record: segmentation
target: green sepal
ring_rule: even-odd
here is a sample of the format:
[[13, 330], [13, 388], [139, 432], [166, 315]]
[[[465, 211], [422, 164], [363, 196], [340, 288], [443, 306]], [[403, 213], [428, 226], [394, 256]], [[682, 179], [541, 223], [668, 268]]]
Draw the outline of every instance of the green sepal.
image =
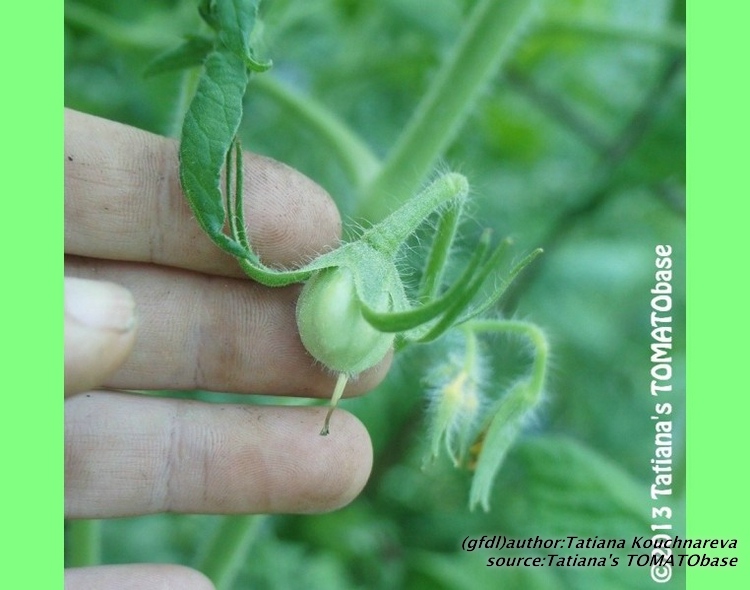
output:
[[460, 301], [464, 301], [467, 288], [472, 285], [471, 279], [482, 261], [489, 247], [489, 235], [485, 233], [462, 275], [442, 296], [427, 303], [406, 311], [383, 313], [364, 306], [363, 313], [366, 320], [375, 328], [384, 332], [401, 332], [414, 329], [431, 321]]
[[[434, 341], [446, 331], [465, 319], [458, 319], [479, 291], [490, 274], [497, 269], [502, 259], [506, 254], [510, 242], [506, 239], [497, 247], [474, 275], [462, 294], [461, 298], [456, 300], [439, 321], [424, 334], [417, 337], [415, 341], [423, 343]], [[482, 239], [488, 239], [489, 235], [486, 231]]]
[[429, 253], [420, 285], [418, 299], [421, 302], [430, 300], [437, 295], [442, 283], [444, 271], [457, 230], [463, 206], [463, 200], [458, 200], [454, 206], [447, 208], [439, 220], [435, 238]]
[[540, 255], [544, 252], [539, 248], [533, 251], [512, 268], [507, 277], [500, 286], [482, 304], [475, 308], [468, 314], [462, 318], [458, 323], [462, 323], [479, 316], [496, 304], [499, 299], [504, 295], [508, 288], [519, 274]]

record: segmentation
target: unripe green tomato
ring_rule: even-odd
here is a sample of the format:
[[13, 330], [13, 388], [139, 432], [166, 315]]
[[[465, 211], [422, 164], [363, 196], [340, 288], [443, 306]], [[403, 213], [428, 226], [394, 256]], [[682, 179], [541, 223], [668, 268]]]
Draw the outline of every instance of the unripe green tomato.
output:
[[[375, 365], [383, 359], [393, 343], [394, 335], [380, 332], [371, 326], [362, 315], [360, 303], [356, 293], [353, 275], [346, 267], [331, 267], [316, 273], [304, 286], [297, 304], [297, 323], [303, 345], [314, 358], [333, 371], [350, 375], [355, 375]], [[383, 309], [389, 304], [389, 294], [383, 291], [382, 298]]]

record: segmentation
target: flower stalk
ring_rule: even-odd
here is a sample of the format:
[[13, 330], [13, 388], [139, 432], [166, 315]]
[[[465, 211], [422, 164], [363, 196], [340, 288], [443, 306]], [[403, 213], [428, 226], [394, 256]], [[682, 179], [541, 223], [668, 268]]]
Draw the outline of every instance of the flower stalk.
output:
[[549, 350], [547, 340], [542, 330], [537, 326], [528, 322], [509, 320], [475, 320], [464, 325], [463, 329], [475, 333], [502, 333], [512, 335], [520, 335], [528, 340], [534, 352], [531, 367], [527, 375], [519, 380], [503, 395], [489, 414], [490, 416], [478, 438], [480, 450], [471, 487], [469, 504], [471, 509], [480, 504], [485, 511], [489, 510], [489, 501], [493, 483], [510, 447], [521, 429], [532, 416], [542, 400], [546, 376]]

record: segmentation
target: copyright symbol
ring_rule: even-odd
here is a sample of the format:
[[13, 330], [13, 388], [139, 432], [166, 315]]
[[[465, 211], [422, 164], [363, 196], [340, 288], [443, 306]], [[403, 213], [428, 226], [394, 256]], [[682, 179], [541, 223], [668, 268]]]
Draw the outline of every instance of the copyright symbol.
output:
[[665, 583], [671, 579], [672, 572], [672, 568], [669, 566], [652, 566], [651, 571], [651, 579], [658, 583]]

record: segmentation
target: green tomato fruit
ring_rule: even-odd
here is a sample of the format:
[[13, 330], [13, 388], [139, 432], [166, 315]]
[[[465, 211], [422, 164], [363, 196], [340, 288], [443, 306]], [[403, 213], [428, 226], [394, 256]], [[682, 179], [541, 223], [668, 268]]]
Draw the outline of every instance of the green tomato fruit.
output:
[[[393, 343], [394, 335], [380, 332], [371, 326], [362, 315], [361, 304], [357, 296], [353, 276], [349, 269], [342, 267], [331, 267], [316, 273], [304, 286], [297, 304], [297, 323], [303, 345], [314, 358], [333, 371], [353, 376], [375, 365], [383, 359]], [[381, 301], [383, 308], [388, 308], [389, 294], [384, 292]]]

